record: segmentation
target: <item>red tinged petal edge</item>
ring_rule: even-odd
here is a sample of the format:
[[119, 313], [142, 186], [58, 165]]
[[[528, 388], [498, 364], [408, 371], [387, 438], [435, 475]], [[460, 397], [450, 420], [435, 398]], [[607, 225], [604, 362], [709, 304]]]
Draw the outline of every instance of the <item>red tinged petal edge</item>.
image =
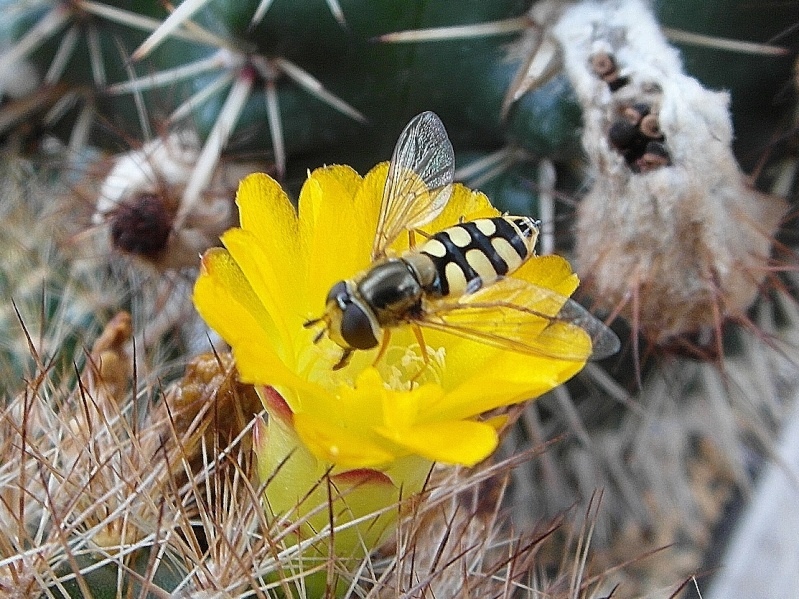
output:
[[350, 470], [330, 476], [331, 482], [345, 484], [351, 486], [356, 486], [368, 484], [373, 485], [385, 485], [394, 486], [393, 482], [385, 473], [372, 469], [364, 468]]
[[293, 413], [290, 407], [283, 397], [274, 387], [268, 386], [262, 386], [260, 389], [260, 395], [270, 416], [279, 418], [290, 425], [293, 425]]

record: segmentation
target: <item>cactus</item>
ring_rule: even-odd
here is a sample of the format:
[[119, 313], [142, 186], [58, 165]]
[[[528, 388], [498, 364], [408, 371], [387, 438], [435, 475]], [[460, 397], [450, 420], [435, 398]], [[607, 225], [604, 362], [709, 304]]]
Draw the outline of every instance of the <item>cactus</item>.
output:
[[[492, 2], [439, 1], [269, 2], [185, 1], [170, 13], [158, 1], [0, 0], [0, 93], [0, 131], [9, 155], [25, 157], [4, 162], [0, 323], [7, 332], [0, 356], [3, 394], [8, 398], [0, 443], [18, 453], [20, 465], [2, 470], [3, 523], [26, 532], [3, 535], [0, 586], [6, 592], [96, 596], [113, 587], [193, 594], [279, 589], [286, 596], [302, 594], [302, 575], [286, 570], [267, 541], [275, 533], [258, 508], [259, 488], [249, 456], [252, 397], [231, 383], [231, 364], [216, 338], [218, 357], [184, 366], [208, 346], [207, 333], [193, 313], [188, 291], [199, 263], [196, 257], [238, 220], [233, 199], [238, 180], [250, 172], [267, 171], [296, 195], [309, 170], [330, 163], [348, 163], [362, 173], [389, 156], [398, 132], [411, 116], [425, 109], [439, 113], [455, 145], [460, 175], [483, 189], [500, 209], [542, 217], [547, 251], [576, 249], [594, 305], [613, 313], [632, 283], [626, 273], [617, 291], [592, 280], [603, 268], [595, 263], [616, 227], [588, 209], [605, 201], [598, 186], [583, 205], [575, 232], [572, 205], [554, 199], [585, 195], [588, 168], [580, 137], [592, 127], [586, 101], [569, 66], [570, 44], [556, 26], [574, 2], [507, 0]], [[750, 485], [743, 449], [750, 438], [766, 448], [783, 407], [765, 402], [757, 390], [777, 386], [787, 366], [770, 348], [798, 318], [775, 277], [765, 277], [781, 326], [769, 324], [769, 303], [747, 312], [764, 281], [762, 273], [746, 281], [744, 297], [728, 301], [743, 328], [723, 332], [709, 300], [701, 317], [681, 328], [659, 303], [614, 325], [633, 348], [618, 360], [596, 365], [522, 414], [505, 445], [542, 443], [569, 428], [576, 438], [516, 470], [505, 498], [520, 529], [576, 503], [586, 507], [596, 486], [605, 488], [603, 503], [596, 510], [593, 544], [608, 568], [699, 528], [659, 563], [689, 555], [692, 568], [658, 568], [675, 581], [697, 567], [719, 507], [708, 477], [728, 492]], [[791, 103], [771, 104], [791, 78], [792, 59], [779, 51], [781, 42], [744, 48], [735, 61], [680, 31], [764, 42], [792, 25], [790, 10], [742, 9], [733, 2], [657, 2], [657, 16], [680, 45], [685, 72], [710, 89], [730, 89], [735, 154], [746, 172], [758, 168], [758, 193], [738, 182], [732, 192], [748, 206], [771, 204], [764, 232], [749, 240], [763, 272], [794, 267], [790, 251], [765, 261], [783, 205], [763, 192], [790, 195], [785, 166], [762, 150], [790, 121]], [[360, 572], [393, 572], [398, 586], [413, 567], [435, 569], [437, 564], [409, 565], [403, 552], [441, 545], [466, 559], [430, 531], [447, 530], [438, 511], [462, 487], [470, 491], [499, 484], [484, 473], [464, 481], [448, 480], [420, 517], [401, 528], [394, 562], [379, 567], [367, 557]], [[476, 560], [510, 579], [517, 575], [497, 557], [493, 543], [508, 541], [483, 509], [473, 508], [476, 524], [443, 518], [465, 546], [480, 525], [489, 539]], [[679, 159], [680, 130], [661, 113], [663, 153], [621, 144], [627, 166], [659, 167]], [[207, 436], [234, 395], [242, 401], [239, 423]], [[645, 574], [637, 571], [624, 578], [619, 597], [643, 593]], [[346, 589], [353, 571], [331, 562], [324, 566]], [[202, 398], [215, 408], [186, 413], [180, 398]], [[120, 309], [130, 310], [133, 327], [114, 319], [91, 351], [86, 350]], [[673, 504], [680, 506], [686, 526], [663, 524]], [[63, 239], [51, 236], [54, 222], [70, 223]], [[750, 402], [759, 402], [762, 418], [743, 417]], [[740, 174], [731, 154], [724, 154], [730, 177]], [[762, 353], [768, 367], [754, 374], [753, 362]], [[697, 328], [721, 333], [709, 344]], [[672, 484], [663, 486], [661, 467], [671, 469]], [[673, 357], [674, 341], [693, 358]], [[636, 115], [635, 138], [647, 113]], [[600, 139], [611, 123], [596, 124]], [[21, 575], [23, 562], [37, 574]], [[666, 467], [654, 458], [670, 454]]]

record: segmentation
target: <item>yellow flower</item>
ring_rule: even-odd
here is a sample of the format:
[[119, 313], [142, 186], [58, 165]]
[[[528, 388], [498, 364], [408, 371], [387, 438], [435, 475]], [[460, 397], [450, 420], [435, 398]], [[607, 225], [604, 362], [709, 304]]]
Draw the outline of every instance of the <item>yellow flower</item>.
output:
[[[221, 237], [225, 248], [206, 251], [194, 296], [196, 307], [207, 323], [231, 345], [242, 380], [275, 389], [285, 403], [282, 417], [321, 464], [334, 464], [341, 470], [371, 468], [389, 473], [396, 461], [411, 458], [472, 466], [489, 455], [497, 445], [497, 420], [480, 421], [481, 413], [538, 396], [572, 377], [584, 363], [515, 353], [427, 329], [423, 334], [430, 362], [425, 367], [416, 339], [408, 327], [394, 328], [386, 355], [373, 366], [376, 350], [356, 352], [347, 367], [332, 371], [342, 349], [326, 338], [314, 344], [315, 331], [304, 329], [303, 323], [322, 314], [327, 293], [336, 281], [348, 279], [368, 267], [388, 165], [380, 164], [363, 177], [345, 165], [320, 168], [311, 173], [301, 192], [297, 212], [279, 185], [265, 174], [251, 175], [241, 182], [237, 197], [242, 227], [229, 230]], [[569, 296], [578, 282], [565, 259], [552, 256], [532, 258], [513, 275]], [[436, 232], [459, 221], [499, 215], [484, 195], [456, 184], [446, 210], [425, 229]], [[402, 237], [391, 250], [399, 252], [408, 244]], [[582, 341], [590, 354], [590, 341], [586, 335]]]

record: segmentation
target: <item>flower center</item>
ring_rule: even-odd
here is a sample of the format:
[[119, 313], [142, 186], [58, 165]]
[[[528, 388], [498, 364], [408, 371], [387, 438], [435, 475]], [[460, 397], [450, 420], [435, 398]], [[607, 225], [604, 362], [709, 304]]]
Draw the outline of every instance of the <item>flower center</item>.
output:
[[[429, 382], [440, 384], [446, 361], [446, 347], [427, 347], [427, 360], [423, 359], [418, 342], [410, 344], [392, 343], [375, 366], [380, 374], [386, 388], [395, 391], [407, 391]], [[352, 386], [362, 370], [371, 366], [376, 352], [357, 351], [353, 353], [349, 364], [340, 370], [333, 370], [332, 366], [340, 359], [342, 351], [340, 347], [328, 339], [324, 338], [317, 343], [310, 342], [304, 345], [297, 358], [297, 371], [308, 380], [318, 383], [331, 391], [343, 384]]]
[[432, 382], [440, 385], [446, 361], [446, 347], [433, 348], [427, 345], [427, 361], [423, 358], [418, 342], [407, 346], [395, 345], [389, 347], [383, 360], [376, 365], [387, 388], [396, 391], [408, 391], [422, 384]]
[[296, 358], [297, 372], [307, 380], [317, 383], [331, 390], [343, 383], [353, 384], [353, 376], [349, 366], [337, 371], [332, 368], [341, 357], [342, 349], [337, 345], [325, 337], [314, 343], [310, 340], [299, 345], [300, 349]]

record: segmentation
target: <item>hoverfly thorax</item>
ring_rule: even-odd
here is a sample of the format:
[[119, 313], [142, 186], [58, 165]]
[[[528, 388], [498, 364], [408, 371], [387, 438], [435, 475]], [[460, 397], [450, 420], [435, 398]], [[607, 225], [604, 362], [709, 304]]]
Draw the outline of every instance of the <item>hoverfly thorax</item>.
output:
[[329, 338], [346, 351], [336, 368], [345, 365], [351, 351], [371, 349], [379, 344], [383, 336], [384, 327], [394, 326], [406, 320], [409, 315], [419, 311], [424, 291], [419, 281], [419, 276], [411, 264], [401, 259], [388, 259], [378, 263], [352, 280], [340, 281], [333, 285], [326, 299], [326, 310], [323, 318]]
[[406, 260], [395, 258], [380, 262], [369, 269], [357, 285], [357, 291], [367, 305], [371, 307], [378, 323], [382, 326], [392, 326], [405, 321], [407, 316], [416, 313], [420, 308], [424, 290], [420, 282], [418, 274]]

